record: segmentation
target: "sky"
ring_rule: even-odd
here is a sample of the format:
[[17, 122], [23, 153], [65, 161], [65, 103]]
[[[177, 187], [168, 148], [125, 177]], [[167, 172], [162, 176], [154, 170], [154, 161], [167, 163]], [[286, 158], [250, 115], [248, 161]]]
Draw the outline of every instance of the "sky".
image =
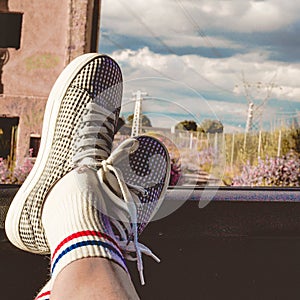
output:
[[143, 113], [149, 117], [153, 126], [169, 128], [184, 120], [193, 120], [200, 124], [205, 119], [219, 119], [223, 124], [226, 132], [244, 131], [246, 126], [249, 102], [254, 103], [254, 128], [259, 128], [260, 123], [266, 131], [289, 123], [300, 115], [300, 1], [264, 0], [150, 0], [102, 0], [100, 27], [99, 51], [109, 55], [119, 63], [123, 72], [124, 82], [124, 96], [121, 114], [125, 117], [133, 113], [135, 100], [134, 93], [138, 91], [143, 92]]

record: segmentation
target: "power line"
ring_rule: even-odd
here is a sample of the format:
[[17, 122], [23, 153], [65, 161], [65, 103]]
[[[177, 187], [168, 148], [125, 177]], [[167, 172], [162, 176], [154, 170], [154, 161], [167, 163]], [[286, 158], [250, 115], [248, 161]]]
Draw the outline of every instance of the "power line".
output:
[[[246, 127], [246, 132], [256, 129], [260, 130], [262, 126], [262, 119], [266, 104], [269, 100], [271, 96], [272, 92], [275, 87], [279, 87], [272, 81], [277, 77], [277, 72], [273, 77], [269, 83], [263, 83], [259, 81], [257, 82], [251, 83], [246, 80], [243, 72], [242, 71], [244, 95], [248, 103], [248, 109]], [[253, 90], [254, 88], [258, 91], [265, 90], [265, 95], [259, 99], [260, 103], [255, 103], [257, 98], [254, 97], [250, 90]]]
[[106, 33], [104, 32], [100, 35], [105, 38], [115, 46], [119, 49], [127, 50], [127, 48], [123, 46], [123, 45], [116, 41], [111, 39], [109, 35]]
[[[125, 46], [115, 41], [106, 33], [102, 33], [102, 36], [119, 48], [125, 50], [129, 50]], [[154, 71], [163, 76], [163, 79], [167, 79], [171, 81], [177, 82], [177, 80], [176, 79], [169, 76], [149, 65], [148, 67], [152, 69]], [[157, 99], [161, 101], [168, 102], [167, 100], [162, 98], [148, 97], [143, 97], [144, 102], [146, 100]], [[198, 95], [201, 95], [197, 90], [186, 83], [183, 83], [185, 86]], [[213, 109], [210, 106], [207, 100], [205, 100], [208, 106], [211, 110], [213, 113]], [[184, 110], [186, 110], [185, 107], [181, 106], [177, 103], [176, 105], [180, 107]], [[127, 100], [130, 100], [132, 98], [127, 98]], [[215, 117], [217, 118], [217, 117], [214, 112]], [[113, 32], [112, 35], [113, 36], [114, 36]], [[190, 113], [192, 112], [187, 111]]]
[[[108, 34], [104, 33], [103, 32], [102, 37], [103, 37], [110, 41], [113, 45], [117, 46], [119, 49], [128, 50], [128, 48], [127, 48], [123, 45], [118, 42], [117, 42], [110, 38]], [[174, 81], [176, 81], [176, 79], [168, 75], [167, 75], [159, 70], [155, 68], [150, 65], [146, 66], [151, 69], [157, 73], [161, 75], [165, 78]], [[187, 87], [194, 89], [194, 88], [187, 84], [186, 83]], [[112, 35], [114, 35], [113, 33]]]
[[223, 57], [220, 52], [216, 49], [212, 43], [208, 38], [205, 33], [200, 27], [199, 25], [193, 17], [183, 5], [180, 0], [176, 0], [177, 3], [180, 8], [188, 20], [196, 30], [206, 43], [211, 49], [215, 54], [217, 57], [222, 58], [224, 58]]
[[130, 7], [121, 0], [119, 0], [119, 1], [132, 16], [152, 35], [153, 39], [154, 38], [170, 53], [177, 55], [175, 51], [170, 47], [158, 36], [155, 33], [140, 17], [140, 16], [133, 11]]
[[[110, 38], [108, 34], [104, 33], [101, 35], [108, 40], [114, 45], [118, 47], [119, 49], [128, 50], [128, 48], [127, 48], [123, 45], [118, 42], [115, 41]], [[163, 76], [168, 79], [175, 80], [175, 79], [169, 76], [157, 69], [149, 65], [148, 67], [150, 68], [159, 74]]]
[[[208, 46], [217, 57], [223, 59], [224, 57], [221, 53], [213, 44], [204, 31], [197, 22], [194, 18], [184, 6], [180, 0], [176, 0], [177, 3], [180, 8], [188, 21], [191, 23], [194, 28], [199, 34], [203, 39]], [[231, 70], [238, 79], [239, 80], [241, 80], [233, 69], [231, 69]]]
[[[124, 7], [140, 24], [150, 33], [152, 37], [158, 41], [168, 52], [174, 55], [178, 56], [178, 54], [168, 45], [158, 36], [155, 33], [140, 17], [140, 16], [135, 13], [127, 4], [121, 0], [119, 0], [119, 1]], [[203, 79], [205, 81], [218, 89], [223, 91], [227, 93], [234, 94], [234, 92], [230, 90], [220, 86], [211, 81], [205, 77], [195, 69], [188, 66], [183, 60], [183, 64], [190, 69], [197, 75]]]

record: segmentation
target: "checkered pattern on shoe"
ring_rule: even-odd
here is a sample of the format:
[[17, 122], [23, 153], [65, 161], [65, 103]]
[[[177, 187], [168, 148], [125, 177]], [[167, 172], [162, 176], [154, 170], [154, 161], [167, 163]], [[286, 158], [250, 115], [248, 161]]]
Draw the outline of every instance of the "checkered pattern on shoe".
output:
[[[159, 261], [149, 248], [139, 242], [138, 237], [156, 213], [163, 201], [168, 185], [170, 173], [170, 161], [168, 152], [162, 143], [153, 137], [147, 136], [141, 136], [129, 139], [121, 144], [111, 155], [108, 159], [113, 165], [110, 170], [115, 172], [120, 184], [120, 190], [113, 188], [121, 197], [118, 202], [115, 199], [114, 203], [119, 202], [120, 208], [122, 201], [127, 209], [127, 216], [121, 213], [121, 210], [112, 209], [111, 221], [115, 228], [118, 245], [123, 250], [125, 258], [132, 260], [132, 254], [135, 254], [137, 262], [137, 267], [140, 275], [141, 283], [144, 284], [142, 253], [146, 254]], [[99, 169], [101, 177], [107, 176]], [[117, 184], [112, 183], [111, 188]], [[106, 181], [109, 183], [108, 176]], [[124, 181], [126, 186], [122, 185]]]
[[139, 201], [142, 203], [137, 208], [138, 233], [140, 234], [158, 209], [166, 191], [170, 174], [170, 165], [168, 152], [161, 142], [154, 138], [149, 136], [143, 135], [136, 138], [138, 142], [138, 146], [135, 151], [129, 154], [129, 166], [127, 162], [123, 161], [119, 164], [115, 165], [123, 171], [123, 176], [126, 183], [130, 185], [139, 186], [144, 189], [144, 193], [139, 193]]
[[[52, 185], [73, 168], [72, 161], [74, 146], [74, 138], [79, 128], [86, 105], [91, 102], [96, 103], [114, 114], [115, 126], [117, 121], [121, 104], [122, 92], [122, 77], [120, 69], [116, 63], [109, 56], [98, 55], [86, 64], [77, 74], [73, 74], [73, 80], [67, 89], [61, 100], [58, 116], [55, 123], [48, 126], [55, 126], [55, 130], [50, 151], [48, 155], [46, 164], [40, 177], [25, 201], [21, 215], [19, 226], [19, 233], [22, 241], [29, 251], [40, 253], [49, 253], [49, 249], [41, 222], [42, 209], [45, 197]], [[108, 133], [113, 136], [114, 132]], [[50, 112], [45, 111], [45, 114]], [[45, 155], [41, 152], [40, 155]]]
[[139, 242], [139, 236], [145, 227], [150, 221], [155, 214], [162, 203], [168, 186], [170, 173], [170, 158], [167, 150], [161, 142], [150, 136], [140, 136], [127, 139], [116, 148], [107, 159], [100, 162], [100, 166], [97, 173], [99, 180], [99, 190], [102, 196], [99, 199], [98, 208], [102, 214], [108, 217], [113, 228], [113, 234], [119, 247], [124, 252], [124, 257], [130, 260], [135, 256], [142, 285], [144, 283], [142, 254], [146, 254], [159, 261], [149, 248]]

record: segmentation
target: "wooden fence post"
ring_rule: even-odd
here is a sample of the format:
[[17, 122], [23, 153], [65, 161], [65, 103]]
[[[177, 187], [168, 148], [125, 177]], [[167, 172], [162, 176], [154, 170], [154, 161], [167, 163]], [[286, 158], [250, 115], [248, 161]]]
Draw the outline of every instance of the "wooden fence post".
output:
[[283, 131], [279, 130], [278, 142], [277, 157], [279, 157], [281, 153], [281, 148], [282, 136], [282, 132]]
[[258, 157], [260, 157], [261, 153], [261, 148], [262, 134], [261, 130], [259, 131], [258, 142]]
[[232, 139], [231, 152], [231, 156], [230, 161], [231, 171], [233, 167], [234, 148], [235, 144], [235, 133], [233, 133], [232, 135]]

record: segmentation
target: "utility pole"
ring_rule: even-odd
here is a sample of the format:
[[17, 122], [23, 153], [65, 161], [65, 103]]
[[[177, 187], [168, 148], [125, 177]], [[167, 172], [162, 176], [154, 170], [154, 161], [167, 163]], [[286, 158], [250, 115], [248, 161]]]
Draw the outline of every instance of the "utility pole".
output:
[[246, 126], [246, 133], [250, 132], [252, 130], [253, 124], [253, 112], [254, 104], [253, 102], [249, 102], [248, 105], [248, 110]]
[[131, 136], [134, 137], [139, 135], [141, 131], [142, 125], [142, 106], [143, 96], [147, 96], [147, 93], [146, 93], [139, 90], [137, 92], [133, 93], [133, 95], [135, 98], [135, 104], [134, 115], [133, 119]]
[[[251, 83], [246, 80], [243, 73], [243, 86], [244, 94], [248, 103], [248, 109], [246, 127], [246, 134], [254, 130], [261, 130], [262, 126], [262, 118], [263, 114], [266, 104], [270, 98], [272, 93], [273, 89], [278, 86], [272, 81], [269, 83], [263, 83], [259, 81]], [[257, 93], [254, 95], [254, 91]], [[276, 73], [275, 75], [274, 77], [276, 77]], [[264, 92], [262, 95], [262, 91]]]

